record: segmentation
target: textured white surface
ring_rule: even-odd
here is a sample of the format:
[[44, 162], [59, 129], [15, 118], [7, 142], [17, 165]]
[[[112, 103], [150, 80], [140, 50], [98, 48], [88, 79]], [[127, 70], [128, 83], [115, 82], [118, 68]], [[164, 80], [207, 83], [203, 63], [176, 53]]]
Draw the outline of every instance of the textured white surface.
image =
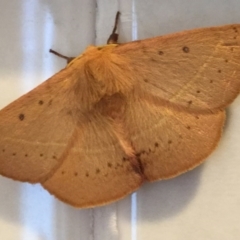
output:
[[[206, 163], [194, 170], [177, 178], [152, 184], [145, 184], [137, 193], [109, 206], [94, 209], [80, 210], [68, 206], [55, 199], [39, 186], [20, 183], [1, 177], [0, 182], [0, 239], [9, 240], [75, 240], [80, 239], [99, 240], [122, 239], [143, 240], [147, 239], [156, 240], [160, 239], [179, 240], [200, 240], [204, 239], [217, 240], [233, 240], [240, 239], [240, 195], [239, 191], [240, 179], [240, 152], [239, 148], [240, 136], [240, 96], [228, 110], [228, 119], [223, 137], [216, 151], [211, 155]], [[121, 20], [119, 28], [120, 36], [120, 41], [125, 42], [137, 38], [141, 39], [192, 28], [219, 25], [231, 23], [240, 23], [240, 0], [190, 0], [138, 0], [134, 1], [124, 0], [100, 0], [96, 2], [92, 0], [16, 0], [6, 1], [1, 0], [0, 5], [1, 12], [0, 17], [0, 109], [4, 106], [31, 89], [65, 66], [65, 62], [58, 58], [48, 53], [49, 47], [70, 56], [79, 54], [87, 45], [95, 43], [104, 44], [112, 28], [116, 10], [121, 10]]]

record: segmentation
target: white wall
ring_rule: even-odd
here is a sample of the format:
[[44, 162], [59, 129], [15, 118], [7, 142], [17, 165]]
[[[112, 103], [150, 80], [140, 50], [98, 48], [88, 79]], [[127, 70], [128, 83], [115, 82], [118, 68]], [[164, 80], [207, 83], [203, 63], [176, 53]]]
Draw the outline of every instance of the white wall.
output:
[[[216, 151], [211, 155], [206, 163], [192, 171], [169, 181], [157, 182], [153, 184], [145, 184], [137, 193], [111, 205], [94, 209], [81, 210], [70, 207], [52, 197], [40, 186], [17, 182], [1, 177], [0, 182], [0, 239], [7, 240], [126, 240], [158, 240], [162, 239], [173, 240], [233, 240], [240, 239], [240, 194], [239, 190], [240, 180], [240, 152], [239, 148], [240, 138], [240, 97], [229, 107], [227, 125], [224, 132], [223, 137]], [[187, 29], [233, 23], [240, 23], [240, 0], [234, 0], [132, 0], [98, 0], [96, 4], [95, 0], [1, 0], [0, 5], [0, 108], [30, 90], [65, 66], [65, 61], [48, 53], [49, 47], [70, 56], [78, 55], [89, 44], [105, 44], [107, 38], [112, 29], [113, 21], [117, 10], [121, 10], [120, 35], [120, 41], [127, 42], [137, 38], [141, 39]]]

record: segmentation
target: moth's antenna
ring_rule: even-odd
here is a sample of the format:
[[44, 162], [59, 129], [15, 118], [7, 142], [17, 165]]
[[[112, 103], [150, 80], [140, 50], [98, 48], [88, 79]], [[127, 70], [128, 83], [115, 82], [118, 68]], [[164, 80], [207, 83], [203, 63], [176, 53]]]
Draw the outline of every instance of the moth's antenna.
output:
[[116, 33], [117, 27], [119, 20], [120, 12], [118, 11], [115, 18], [115, 22], [113, 30], [107, 41], [107, 44], [116, 44], [118, 39], [118, 34]]
[[73, 57], [68, 57], [57, 52], [51, 49], [50, 48], [49, 52], [54, 54], [61, 58], [68, 60], [67, 61], [67, 63], [69, 63], [75, 58]]

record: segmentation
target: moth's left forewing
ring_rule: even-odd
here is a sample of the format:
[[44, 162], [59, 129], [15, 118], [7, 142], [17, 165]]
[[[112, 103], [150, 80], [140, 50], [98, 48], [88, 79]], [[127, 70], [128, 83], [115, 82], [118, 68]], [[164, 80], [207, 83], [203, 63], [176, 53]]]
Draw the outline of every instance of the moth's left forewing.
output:
[[207, 112], [211, 112], [223, 109], [234, 100], [239, 93], [240, 89], [240, 24], [219, 27], [205, 28], [187, 31], [155, 38], [137, 41], [121, 45], [115, 48], [114, 52], [118, 54], [123, 54], [132, 67], [132, 73], [137, 81], [142, 94], [162, 105], [170, 104], [178, 109], [202, 113]]

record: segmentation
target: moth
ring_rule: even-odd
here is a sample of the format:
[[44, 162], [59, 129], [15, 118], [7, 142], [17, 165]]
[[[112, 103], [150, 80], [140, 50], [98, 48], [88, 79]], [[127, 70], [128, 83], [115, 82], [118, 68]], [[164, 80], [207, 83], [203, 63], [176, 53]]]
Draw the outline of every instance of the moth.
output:
[[220, 139], [225, 120], [225, 109], [238, 96], [240, 89], [240, 24], [203, 28], [121, 44], [117, 43], [116, 27], [119, 16], [119, 12], [116, 17], [115, 26], [107, 44], [103, 46], [90, 46], [77, 58], [66, 58], [69, 63], [65, 68], [31, 91], [13, 102], [0, 111], [0, 174], [18, 181], [42, 184], [44, 188], [64, 202], [76, 207], [93, 207], [106, 204], [120, 199], [138, 189], [144, 181], [153, 181], [175, 177], [201, 164], [216, 147]]

